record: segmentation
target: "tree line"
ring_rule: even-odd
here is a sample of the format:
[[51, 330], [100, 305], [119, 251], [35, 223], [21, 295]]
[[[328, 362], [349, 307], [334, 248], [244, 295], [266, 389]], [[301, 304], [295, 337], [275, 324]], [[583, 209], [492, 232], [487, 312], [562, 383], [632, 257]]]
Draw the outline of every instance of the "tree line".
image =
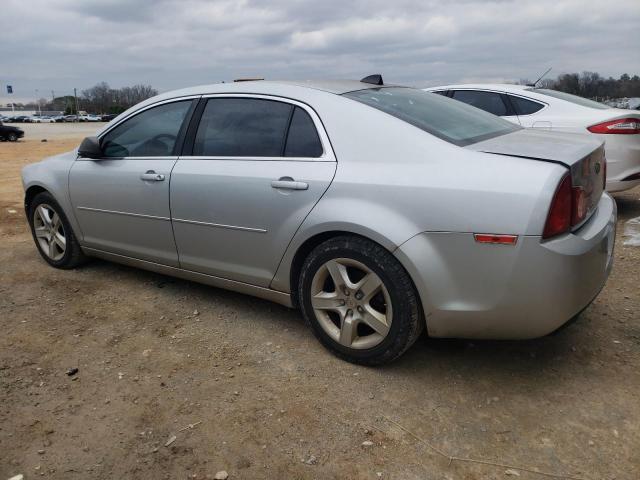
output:
[[[538, 82], [537, 86], [561, 91], [587, 98], [602, 100], [627, 97], [640, 97], [640, 76], [636, 75], [623, 74], [617, 79], [612, 77], [606, 78], [595, 72], [585, 71], [581, 73], [569, 73], [560, 75], [554, 79], [544, 79]], [[138, 103], [157, 94], [157, 90], [150, 86], [141, 84], [119, 88], [112, 88], [105, 82], [101, 82], [90, 88], [82, 91], [78, 96], [78, 110], [99, 114], [118, 114]], [[48, 100], [43, 98], [36, 102], [24, 104], [16, 103], [15, 107], [19, 110], [30, 110], [63, 111], [67, 114], [77, 114], [75, 96], [67, 95]], [[519, 84], [532, 84], [531, 80], [519, 80]]]
[[[112, 88], [105, 82], [101, 82], [90, 88], [81, 91], [77, 98], [78, 110], [98, 114], [118, 114], [144, 100], [158, 94], [157, 90], [150, 86], [141, 84], [119, 88]], [[17, 109], [22, 110], [62, 111], [66, 114], [76, 114], [76, 98], [72, 95], [65, 95], [48, 100], [43, 98], [27, 104], [15, 103], [14, 105]]]
[[[602, 100], [627, 97], [627, 98], [640, 97], [640, 76], [636, 75], [631, 76], [625, 73], [617, 79], [610, 77], [608, 78], [602, 77], [599, 73], [586, 71], [581, 73], [569, 73], [560, 75], [554, 79], [543, 79], [536, 86], [557, 90], [587, 98], [597, 99]], [[527, 84], [532, 82], [523, 79], [520, 83]]]

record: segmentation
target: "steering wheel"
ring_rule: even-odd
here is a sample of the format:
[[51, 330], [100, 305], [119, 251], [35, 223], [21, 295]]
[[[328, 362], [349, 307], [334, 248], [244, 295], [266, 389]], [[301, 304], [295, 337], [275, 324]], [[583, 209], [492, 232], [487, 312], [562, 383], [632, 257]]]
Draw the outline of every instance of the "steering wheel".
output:
[[169, 140], [170, 141], [175, 141], [177, 137], [175, 135], [164, 133], [155, 136], [151, 139], [148, 141], [151, 142], [159, 141], [164, 138], [165, 138]]
[[[146, 141], [132, 152], [134, 156], [143, 152], [146, 156], [150, 155], [155, 156], [167, 156], [172, 154], [168, 147], [175, 141], [177, 137], [171, 134], [162, 133], [157, 135]], [[164, 140], [168, 140], [168, 142], [162, 141]]]

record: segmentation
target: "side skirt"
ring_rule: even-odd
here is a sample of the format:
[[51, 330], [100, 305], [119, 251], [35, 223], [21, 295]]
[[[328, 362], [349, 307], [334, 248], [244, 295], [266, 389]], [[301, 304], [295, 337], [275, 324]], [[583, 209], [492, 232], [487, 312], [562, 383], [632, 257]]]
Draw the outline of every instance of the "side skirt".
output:
[[245, 283], [169, 266], [90, 248], [82, 247], [83, 252], [88, 256], [100, 258], [109, 261], [139, 268], [204, 284], [215, 287], [233, 291], [271, 301], [293, 309], [291, 295], [286, 293]]

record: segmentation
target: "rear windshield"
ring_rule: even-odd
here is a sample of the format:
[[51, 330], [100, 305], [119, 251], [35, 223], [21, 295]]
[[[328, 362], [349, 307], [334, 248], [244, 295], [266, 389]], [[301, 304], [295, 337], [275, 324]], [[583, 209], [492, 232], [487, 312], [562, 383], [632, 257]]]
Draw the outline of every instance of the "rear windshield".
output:
[[607, 105], [594, 101], [578, 96], [559, 91], [547, 89], [538, 88], [532, 89], [527, 89], [533, 92], [545, 95], [570, 102], [582, 106], [597, 109], [607, 109], [612, 108]]
[[439, 95], [411, 88], [401, 87], [384, 87], [348, 92], [343, 95], [389, 114], [415, 126], [441, 139], [459, 146], [464, 146], [515, 131], [521, 128], [505, 120], [464, 103]]

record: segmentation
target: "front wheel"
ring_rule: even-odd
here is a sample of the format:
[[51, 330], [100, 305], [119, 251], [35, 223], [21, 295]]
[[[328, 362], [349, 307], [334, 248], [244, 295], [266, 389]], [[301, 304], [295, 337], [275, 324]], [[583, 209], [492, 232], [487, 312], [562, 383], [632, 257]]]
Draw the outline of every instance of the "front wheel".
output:
[[10, 142], [14, 142], [18, 140], [17, 134], [13, 133], [9, 133], [7, 138]]
[[67, 218], [57, 201], [47, 192], [42, 192], [35, 196], [29, 207], [29, 221], [33, 237], [39, 252], [45, 261], [54, 267], [64, 269], [71, 269], [83, 263], [86, 259], [74, 234]]
[[350, 362], [367, 365], [377, 365], [389, 362], [399, 357], [416, 341], [424, 325], [418, 296], [410, 277], [396, 258], [381, 246], [364, 238], [355, 236], [340, 236], [326, 241], [315, 248], [306, 259], [302, 268], [298, 288], [298, 294], [303, 314], [321, 343], [338, 356]]

